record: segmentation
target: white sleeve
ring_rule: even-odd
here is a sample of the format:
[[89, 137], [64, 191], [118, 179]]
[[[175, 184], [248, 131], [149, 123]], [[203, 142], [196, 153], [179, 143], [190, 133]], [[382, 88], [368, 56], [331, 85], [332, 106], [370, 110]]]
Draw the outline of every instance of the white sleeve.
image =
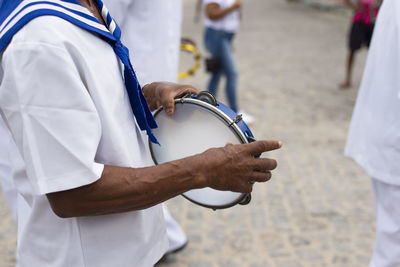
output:
[[19, 150], [25, 162], [27, 174], [35, 193], [42, 194], [75, 188], [94, 182], [101, 176], [104, 166], [95, 162], [94, 160], [101, 135], [101, 122], [95, 107], [86, 87], [85, 82], [76, 64], [76, 59], [72, 59], [69, 53], [64, 49], [52, 45], [39, 43], [11, 43], [3, 54], [1, 62], [2, 78], [0, 88], [0, 109], [4, 114]]

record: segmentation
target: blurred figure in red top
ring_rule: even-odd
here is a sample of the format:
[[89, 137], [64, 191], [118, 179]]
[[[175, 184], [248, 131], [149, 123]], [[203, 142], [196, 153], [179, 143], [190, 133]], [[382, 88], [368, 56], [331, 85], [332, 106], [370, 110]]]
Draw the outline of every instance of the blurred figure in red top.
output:
[[364, 44], [368, 49], [371, 39], [375, 22], [382, 0], [356, 0], [354, 3], [350, 0], [344, 0], [344, 4], [354, 11], [354, 15], [353, 17], [349, 35], [348, 43], [349, 51], [347, 59], [346, 72], [346, 77], [344, 81], [340, 85], [340, 89], [347, 89], [351, 87], [351, 80], [352, 68], [356, 51], [359, 50]]

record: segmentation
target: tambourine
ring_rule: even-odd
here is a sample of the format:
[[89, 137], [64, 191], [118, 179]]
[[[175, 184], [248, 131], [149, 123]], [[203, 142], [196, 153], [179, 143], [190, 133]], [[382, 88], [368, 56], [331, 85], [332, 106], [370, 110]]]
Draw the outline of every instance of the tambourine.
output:
[[201, 57], [200, 53], [197, 48], [195, 44], [192, 40], [183, 38], [182, 39], [180, 46], [180, 50], [183, 51], [193, 54], [194, 58], [194, 64], [189, 70], [182, 72], [178, 73], [178, 79], [181, 79], [186, 78], [195, 74], [195, 73], [198, 69], [200, 65]]
[[[179, 159], [201, 153], [210, 148], [217, 147], [224, 147], [227, 143], [238, 144], [250, 143], [255, 140], [252, 133], [240, 115], [236, 114], [233, 110], [216, 100], [213, 95], [205, 90], [197, 95], [190, 95], [175, 100], [175, 111], [173, 116], [167, 116], [161, 107], [156, 111], [154, 116], [158, 126], [153, 132], [161, 145], [154, 144], [149, 142], [150, 149], [153, 160], [155, 164], [159, 164]], [[245, 205], [249, 203], [252, 195], [227, 191], [221, 191], [208, 188], [190, 190], [182, 194], [187, 199], [201, 206], [213, 209], [222, 209], [231, 207], [237, 204]]]

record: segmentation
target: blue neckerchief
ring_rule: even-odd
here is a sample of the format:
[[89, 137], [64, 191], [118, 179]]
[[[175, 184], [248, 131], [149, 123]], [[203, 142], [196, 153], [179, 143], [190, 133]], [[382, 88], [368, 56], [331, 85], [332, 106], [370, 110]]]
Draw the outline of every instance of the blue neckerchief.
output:
[[124, 66], [124, 79], [132, 110], [140, 129], [146, 131], [151, 141], [158, 144], [158, 141], [152, 133], [151, 129], [156, 128], [157, 125], [151, 113], [129, 58], [129, 51], [121, 42], [121, 31], [119, 27], [112, 18], [101, 0], [95, 0], [103, 18], [107, 25], [107, 28], [94, 17], [86, 8], [82, 7], [77, 0], [0, 0], [0, 51], [4, 50], [14, 35], [27, 23], [34, 18], [43, 15], [50, 15], [57, 16], [70, 22], [82, 28], [97, 34], [104, 38], [113, 48], [116, 54], [120, 59]]

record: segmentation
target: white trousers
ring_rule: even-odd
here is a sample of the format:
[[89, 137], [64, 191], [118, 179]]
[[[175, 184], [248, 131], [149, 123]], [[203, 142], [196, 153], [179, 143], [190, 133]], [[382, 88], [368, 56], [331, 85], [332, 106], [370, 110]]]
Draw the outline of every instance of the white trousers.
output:
[[400, 267], [400, 186], [383, 183], [376, 179], [372, 178], [371, 181], [375, 204], [376, 220], [376, 239], [374, 251], [370, 263], [370, 267]]
[[169, 243], [169, 247], [167, 253], [171, 253], [176, 251], [183, 247], [187, 242], [187, 238], [184, 232], [180, 226], [171, 215], [168, 209], [164, 203], [162, 205], [165, 219], [167, 234]]

